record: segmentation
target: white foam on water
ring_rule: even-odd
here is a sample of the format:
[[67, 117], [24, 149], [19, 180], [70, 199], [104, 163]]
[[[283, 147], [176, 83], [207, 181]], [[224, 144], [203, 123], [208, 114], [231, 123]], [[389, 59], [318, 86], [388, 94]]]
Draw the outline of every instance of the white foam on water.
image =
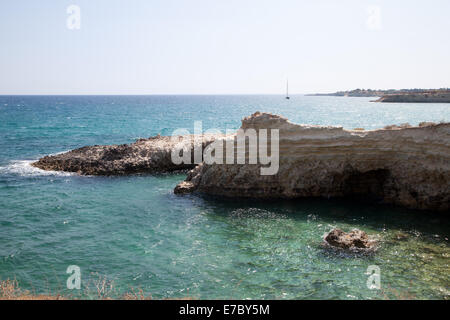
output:
[[16, 160], [11, 162], [9, 165], [4, 166], [0, 166], [0, 174], [13, 174], [21, 176], [70, 176], [75, 174], [73, 173], [57, 171], [48, 171], [37, 168], [30, 164], [37, 160]]
[[53, 156], [63, 154], [68, 152], [71, 150], [66, 150], [64, 151], [58, 152], [50, 154], [49, 155], [49, 156]]

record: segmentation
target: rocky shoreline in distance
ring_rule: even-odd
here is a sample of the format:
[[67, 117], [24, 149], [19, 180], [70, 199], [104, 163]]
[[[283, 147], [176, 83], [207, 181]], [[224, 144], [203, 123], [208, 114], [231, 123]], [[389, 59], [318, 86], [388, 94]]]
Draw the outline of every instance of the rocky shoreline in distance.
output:
[[373, 102], [385, 102], [408, 103], [450, 103], [450, 89], [446, 88], [441, 89], [402, 89], [398, 90], [394, 89], [384, 90], [360, 89], [345, 91], [339, 91], [334, 93], [316, 94], [309, 94], [306, 96], [328, 96], [351, 97], [381, 97]]
[[429, 91], [431, 92], [415, 93], [411, 93], [391, 94], [385, 95], [378, 99], [373, 102], [382, 102], [389, 103], [387, 102], [396, 103], [450, 103], [450, 91], [446, 92], [436, 91]]

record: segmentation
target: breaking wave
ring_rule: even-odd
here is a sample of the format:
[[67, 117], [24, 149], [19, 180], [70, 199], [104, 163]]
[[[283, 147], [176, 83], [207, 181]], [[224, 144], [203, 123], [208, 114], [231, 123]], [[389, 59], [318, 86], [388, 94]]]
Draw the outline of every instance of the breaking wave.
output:
[[9, 164], [5, 166], [0, 166], [0, 174], [9, 174], [23, 176], [69, 176], [74, 174], [72, 173], [56, 171], [48, 171], [37, 168], [31, 165], [36, 160], [14, 160]]

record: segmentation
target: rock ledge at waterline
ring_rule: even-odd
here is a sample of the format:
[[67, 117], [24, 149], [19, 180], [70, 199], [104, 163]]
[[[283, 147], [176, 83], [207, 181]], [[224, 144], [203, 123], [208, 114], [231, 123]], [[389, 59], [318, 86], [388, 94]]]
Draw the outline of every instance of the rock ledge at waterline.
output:
[[54, 155], [46, 156], [31, 164], [36, 167], [45, 170], [73, 172], [83, 175], [125, 175], [143, 173], [165, 173], [180, 170], [185, 170], [194, 168], [195, 164], [174, 164], [171, 159], [171, 152], [175, 147], [179, 143], [185, 144], [186, 148], [193, 148], [200, 145], [204, 148], [209, 144], [216, 139], [225, 135], [218, 135], [204, 134], [201, 139], [192, 135], [188, 137], [182, 135], [176, 139], [172, 139], [168, 136], [156, 136], [148, 138], [142, 138], [131, 144], [113, 145], [103, 145], [87, 146], [67, 152]]
[[[450, 211], [450, 123], [423, 123], [417, 127], [404, 125], [369, 131], [361, 130], [345, 130], [340, 127], [330, 127], [295, 124], [280, 116], [258, 112], [242, 120], [242, 129], [279, 129], [279, 169], [276, 175], [260, 175], [260, 164], [186, 164], [176, 165], [171, 162], [171, 151], [178, 142], [168, 137], [158, 136], [140, 140], [128, 145], [88, 146], [61, 154], [44, 157], [32, 165], [45, 170], [59, 170], [91, 175], [114, 175], [168, 172], [183, 169], [192, 169], [185, 180], [175, 188], [175, 193], [185, 193], [196, 192], [231, 197], [276, 198], [329, 197], [372, 195], [386, 202], [405, 206], [410, 208], [443, 211]], [[225, 135], [204, 135], [201, 143], [204, 148], [216, 139], [224, 139]], [[179, 137], [179, 141], [190, 142], [184, 137]], [[227, 139], [236, 139], [233, 134]], [[194, 144], [188, 146], [193, 151]]]

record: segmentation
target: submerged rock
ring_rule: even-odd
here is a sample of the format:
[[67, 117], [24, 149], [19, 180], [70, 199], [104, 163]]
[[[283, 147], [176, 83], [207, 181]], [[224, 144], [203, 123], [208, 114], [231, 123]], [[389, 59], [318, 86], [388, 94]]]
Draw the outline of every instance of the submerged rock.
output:
[[335, 228], [325, 235], [324, 239], [325, 243], [333, 247], [345, 249], [372, 249], [376, 246], [376, 241], [369, 239], [368, 235], [363, 231], [356, 229], [353, 230], [348, 233], [345, 232], [340, 229]]
[[408, 240], [409, 236], [407, 233], [402, 232], [398, 232], [394, 235], [394, 239], [400, 241], [404, 241]]

